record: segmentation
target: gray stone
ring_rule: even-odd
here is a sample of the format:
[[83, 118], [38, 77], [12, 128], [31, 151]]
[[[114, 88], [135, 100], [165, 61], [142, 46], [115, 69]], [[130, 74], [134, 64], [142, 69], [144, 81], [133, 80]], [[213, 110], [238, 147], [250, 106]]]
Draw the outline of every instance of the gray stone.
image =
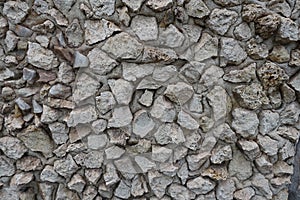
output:
[[208, 15], [209, 15], [210, 11], [206, 4], [201, 0], [200, 1], [194, 0], [192, 0], [185, 4], [186, 11], [189, 16], [193, 17], [200, 18], [200, 19]]
[[33, 126], [30, 126], [16, 136], [24, 143], [26, 147], [32, 151], [42, 152], [45, 155], [43, 156], [49, 157], [53, 154], [52, 153], [54, 147], [50, 137], [41, 129]]
[[253, 141], [243, 140], [239, 140], [237, 144], [241, 148], [243, 152], [249, 160], [253, 160], [259, 156], [261, 154], [260, 149], [257, 143]]
[[75, 109], [71, 111], [70, 115], [67, 121], [67, 125], [70, 127], [74, 127], [78, 125], [78, 124], [82, 124], [89, 123], [97, 119], [97, 113], [95, 107], [96, 106], [88, 105], [86, 106], [75, 108]]
[[186, 158], [188, 165], [189, 170], [193, 171], [197, 170], [209, 159], [210, 153], [210, 152], [206, 151], [208, 152], [203, 152], [203, 153], [201, 152], [194, 155], [188, 155]]
[[76, 68], [81, 68], [88, 67], [89, 65], [89, 59], [84, 55], [77, 51], [75, 51], [75, 53], [74, 58], [75, 56], [73, 67]]
[[54, 122], [48, 126], [51, 132], [52, 138], [56, 144], [65, 144], [68, 139], [69, 128], [63, 123], [58, 122]]
[[97, 191], [96, 187], [95, 186], [91, 186], [89, 185], [84, 189], [82, 199], [85, 200], [94, 199], [96, 196], [98, 192]]
[[30, 105], [26, 103], [23, 99], [19, 97], [19, 98], [16, 99], [15, 102], [18, 106], [20, 109], [20, 110], [24, 111], [29, 110], [31, 109]]
[[259, 132], [264, 135], [275, 129], [277, 127], [279, 120], [279, 114], [275, 112], [273, 112], [269, 110], [264, 110], [260, 112], [259, 117], [260, 122], [259, 127]]
[[206, 194], [214, 189], [216, 185], [216, 183], [207, 178], [203, 178], [200, 176], [189, 180], [187, 183], [187, 185], [188, 189], [189, 189], [198, 195], [201, 194]]
[[42, 166], [41, 160], [37, 157], [31, 156], [23, 156], [22, 158], [17, 160], [16, 165], [17, 169], [19, 169], [23, 171], [27, 171], [40, 170]]
[[253, 59], [258, 60], [267, 58], [269, 54], [268, 46], [260, 41], [258, 38], [254, 39], [255, 38], [251, 39], [246, 43], [246, 49], [248, 56], [252, 58]]
[[243, 0], [214, 0], [214, 2], [222, 6], [234, 6], [242, 4]]
[[232, 179], [226, 179], [228, 180], [220, 181], [216, 189], [216, 196], [218, 200], [222, 200], [233, 199], [233, 194], [236, 189], [234, 180]]
[[99, 168], [101, 167], [104, 160], [104, 153], [99, 151], [91, 151], [84, 156], [83, 166], [87, 168]]
[[57, 67], [59, 63], [57, 59], [52, 51], [44, 48], [42, 47], [37, 43], [29, 42], [28, 45], [27, 57], [28, 63], [38, 68], [49, 70]]
[[139, 10], [140, 9], [142, 5], [145, 0], [122, 0], [123, 4], [124, 3], [131, 9], [135, 12]]
[[245, 187], [245, 188], [238, 190], [234, 192], [234, 198], [238, 200], [250, 200], [255, 194], [255, 190], [251, 187]]
[[4, 39], [6, 45], [7, 51], [13, 51], [16, 47], [19, 39], [12, 31], [8, 30], [6, 33], [5, 41]]
[[155, 169], [156, 167], [156, 166], [155, 162], [152, 161], [146, 157], [142, 156], [135, 156], [135, 158], [134, 159], [137, 164], [142, 171], [144, 173], [145, 173], [151, 170], [151, 169]]
[[278, 152], [278, 141], [273, 139], [268, 136], [264, 136], [258, 135], [257, 139], [257, 143], [258, 143], [262, 151], [263, 152], [270, 156], [273, 156], [277, 154]]
[[83, 190], [86, 184], [85, 179], [84, 181], [83, 177], [78, 174], [75, 174], [68, 183], [67, 185], [69, 189], [73, 190], [79, 193], [81, 193]]
[[66, 62], [64, 62], [59, 65], [58, 77], [57, 77], [59, 81], [65, 84], [69, 84], [71, 82], [75, 80], [75, 75], [73, 71], [73, 68], [65, 63]]
[[12, 24], [17, 24], [23, 21], [28, 13], [29, 9], [30, 9], [28, 4], [26, 2], [10, 1], [6, 1], [8, 2], [4, 3], [3, 12], [4, 16], [6, 16], [10, 22], [14, 23]]
[[117, 187], [114, 193], [114, 195], [123, 199], [128, 199], [131, 195], [130, 190], [130, 186], [127, 184], [122, 180], [121, 181]]
[[267, 199], [271, 199], [272, 197], [272, 192], [269, 185], [269, 181], [261, 174], [255, 174], [253, 178], [251, 183], [252, 183], [255, 188], [264, 195]]
[[89, 1], [92, 9], [94, 13], [97, 17], [110, 16], [115, 12], [115, 5], [116, 1], [114, 0], [99, 0], [101, 1], [95, 0], [91, 0]]
[[265, 88], [278, 86], [282, 84], [287, 81], [289, 77], [288, 76], [283, 69], [274, 63], [270, 62], [266, 62], [263, 66], [258, 69], [257, 72], [259, 79], [261, 80], [262, 84]]
[[300, 54], [300, 50], [298, 49], [293, 49], [292, 51], [291, 49], [290, 58], [289, 65], [294, 66], [298, 66], [299, 68], [300, 64], [300, 57], [299, 59]]
[[255, 112], [240, 108], [237, 108], [233, 110], [232, 114], [233, 118], [232, 127], [238, 134], [245, 138], [254, 138], [257, 134], [257, 130], [259, 123], [258, 117], [257, 116]]
[[185, 142], [185, 138], [183, 132], [179, 126], [175, 123], [163, 123], [158, 129], [156, 133], [154, 133], [154, 136], [158, 144], [159, 144], [163, 145], [172, 143], [177, 144], [179, 144]]
[[215, 121], [224, 120], [225, 120], [225, 118], [229, 113], [231, 109], [232, 105], [231, 104], [231, 100], [225, 89], [220, 86], [215, 86], [207, 95], [208, 102], [209, 104], [212, 108], [214, 119]]
[[60, 176], [58, 174], [54, 169], [53, 166], [50, 165], [46, 165], [42, 171], [41, 170], [40, 177], [41, 181], [47, 181], [52, 183], [61, 182], [63, 181], [63, 178]]
[[283, 46], [279, 45], [280, 46], [274, 46], [272, 51], [269, 55], [270, 60], [274, 62], [280, 63], [284, 63], [289, 61], [290, 59], [290, 55], [287, 49]]
[[242, 41], [246, 41], [248, 40], [252, 37], [252, 33], [251, 29], [247, 23], [245, 22], [242, 23], [235, 27], [234, 32], [233, 32], [235, 37], [237, 37], [235, 38]]
[[112, 163], [108, 163], [105, 167], [106, 167], [106, 170], [104, 174], [103, 175], [103, 176], [106, 186], [109, 186], [114, 184], [118, 182], [120, 179], [117, 172], [115, 167]]
[[152, 146], [152, 160], [163, 163], [167, 162], [171, 162], [171, 159], [170, 161], [172, 154], [173, 150], [162, 146]]
[[289, 175], [293, 174], [293, 167], [292, 165], [288, 165], [286, 162], [282, 161], [280, 161], [276, 162], [273, 166], [273, 172], [275, 176]]
[[165, 46], [173, 48], [180, 47], [185, 39], [184, 35], [176, 28], [177, 27], [171, 24], [167, 28], [163, 29], [160, 30], [159, 38], [160, 44]]
[[69, 25], [66, 29], [65, 34], [67, 41], [68, 45], [72, 47], [78, 47], [84, 42], [83, 31], [80, 24], [78, 19], [74, 19]]
[[160, 67], [156, 67], [153, 72], [153, 75], [152, 76], [155, 81], [164, 82], [170, 79], [171, 78], [176, 76], [177, 72], [176, 66], [172, 65], [167, 65], [169, 66]]
[[20, 140], [16, 138], [8, 136], [5, 136], [0, 138], [0, 148], [5, 155], [10, 158], [15, 159], [19, 159], [27, 152], [27, 148], [22, 144]]
[[189, 110], [194, 113], [201, 113], [203, 112], [202, 99], [201, 95], [194, 94], [190, 102], [189, 106]]
[[299, 38], [299, 27], [297, 23], [292, 20], [288, 18], [281, 17], [280, 21], [281, 21], [277, 34], [278, 38], [277, 39], [284, 42], [288, 42], [297, 41]]
[[119, 159], [114, 161], [116, 168], [121, 174], [129, 179], [132, 179], [138, 171], [137, 170], [135, 167], [135, 164], [134, 164], [129, 156], [125, 156]]
[[90, 64], [89, 66], [91, 70], [97, 74], [101, 75], [105, 75], [112, 71], [118, 64], [115, 60], [110, 57], [104, 52], [98, 48], [97, 47], [95, 48], [89, 52], [87, 56], [90, 62]]
[[34, 69], [24, 68], [23, 69], [23, 74], [22, 78], [27, 81], [31, 83], [33, 82], [36, 77], [37, 74], [35, 70]]
[[111, 36], [114, 32], [120, 31], [120, 28], [113, 23], [104, 19], [100, 19], [102, 20], [86, 20], [84, 25], [85, 33], [85, 39], [88, 44], [91, 45], [104, 40]]
[[286, 84], [282, 84], [280, 88], [281, 93], [283, 98], [283, 100], [285, 103], [289, 103], [293, 102], [296, 98], [296, 93], [290, 86]]
[[150, 132], [154, 129], [155, 125], [154, 121], [151, 119], [147, 111], [143, 110], [139, 110], [141, 111], [136, 112], [133, 120], [133, 133], [141, 137], [142, 138], [144, 137]]
[[175, 118], [176, 113], [174, 107], [172, 103], [166, 100], [163, 96], [160, 96], [155, 99], [157, 100], [155, 100], [151, 110], [150, 113], [152, 117], [159, 119], [163, 122], [172, 122]]
[[220, 55], [223, 63], [224, 62], [225, 67], [228, 64], [233, 64], [237, 65], [241, 63], [247, 58], [247, 54], [244, 50], [239, 44], [238, 41], [232, 38], [225, 38], [225, 37], [221, 39], [221, 50]]
[[245, 159], [244, 155], [240, 152], [240, 151], [237, 150], [233, 151], [233, 155], [234, 154], [233, 158], [230, 162], [228, 168], [228, 170], [230, 177], [236, 177], [238, 180], [243, 181], [251, 177], [253, 173], [252, 170], [251, 162]]
[[146, 89], [144, 93], [143, 93], [138, 101], [139, 103], [147, 107], [150, 107], [152, 105], [153, 99], [153, 95], [154, 95], [152, 91], [147, 90]]
[[218, 38], [216, 37], [214, 37], [207, 33], [203, 33], [201, 37], [199, 42], [195, 45], [195, 54], [194, 59], [197, 61], [201, 61], [214, 57], [218, 56]]
[[165, 10], [169, 8], [173, 5], [173, 1], [171, 0], [167, 0], [163, 1], [159, 0], [149, 0], [148, 2], [147, 0], [147, 5], [152, 9], [156, 11], [161, 11]]
[[41, 46], [47, 48], [49, 44], [49, 40], [46, 36], [40, 35], [38, 36], [36, 36], [36, 40], [39, 44], [40, 43]]
[[171, 178], [160, 173], [156, 171], [150, 171], [148, 174], [149, 184], [152, 190], [156, 197], [157, 197], [160, 199], [165, 195], [165, 191], [169, 184], [170, 185], [172, 182], [172, 178]]
[[247, 22], [251, 22], [254, 21], [260, 17], [261, 17], [266, 14], [266, 9], [261, 5], [259, 4], [251, 3], [243, 6], [242, 15], [243, 20]]
[[117, 159], [121, 157], [125, 152], [125, 150], [124, 149], [117, 146], [112, 146], [110, 147], [105, 149], [106, 160], [107, 159]]
[[237, 137], [235, 133], [227, 123], [223, 123], [225, 124], [222, 124], [217, 127], [213, 130], [213, 135], [217, 138], [226, 142], [227, 143], [233, 144], [234, 143], [237, 141]]
[[15, 75], [15, 73], [9, 69], [5, 67], [1, 69], [0, 70], [0, 81], [3, 81], [7, 79], [13, 78]]
[[224, 8], [225, 9], [221, 9], [215, 8], [211, 13], [207, 22], [209, 28], [211, 29], [218, 34], [223, 35], [227, 32], [231, 25], [237, 20], [238, 14], [234, 11], [228, 10]]
[[256, 63], [253, 63], [240, 70], [232, 70], [225, 74], [223, 77], [224, 80], [233, 83], [250, 83], [251, 81], [256, 79]]
[[185, 104], [192, 96], [194, 92], [193, 87], [189, 85], [186, 83], [182, 82], [178, 82], [178, 83], [170, 85], [168, 85], [166, 90], [164, 93], [164, 95], [170, 99], [172, 101], [181, 105]]
[[299, 118], [300, 111], [299, 104], [295, 102], [288, 105], [287, 106], [280, 114], [280, 122], [283, 124], [289, 125], [293, 125], [298, 122]]
[[0, 177], [11, 176], [15, 173], [16, 170], [14, 164], [14, 160], [6, 157], [7, 156], [0, 156]]
[[42, 113], [43, 111], [43, 107], [39, 105], [36, 101], [36, 100], [33, 99], [32, 102], [33, 109], [33, 113]]
[[122, 64], [123, 74], [123, 78], [128, 81], [135, 81], [148, 75], [152, 74], [152, 73], [154, 69], [154, 65], [152, 64], [143, 64], [137, 65], [139, 64], [123, 62]]
[[71, 96], [71, 88], [62, 84], [59, 83], [54, 85], [50, 88], [49, 92], [49, 96], [57, 98], [65, 99], [70, 96]]
[[112, 93], [108, 91], [104, 91], [106, 92], [102, 92], [99, 94], [101, 95], [96, 97], [96, 105], [101, 114], [104, 114], [108, 112], [113, 109], [116, 104], [116, 102]]
[[108, 123], [108, 127], [123, 127], [129, 125], [131, 122], [133, 117], [129, 107], [127, 106], [123, 106], [121, 107], [115, 108], [113, 111], [112, 118], [109, 119]]
[[210, 158], [211, 162], [215, 164], [220, 164], [226, 161], [227, 161], [231, 160], [233, 156], [232, 154], [232, 150], [230, 145], [228, 145], [221, 147], [221, 146], [214, 149]]
[[242, 107], [249, 109], [254, 110], [258, 109], [265, 105], [268, 105], [269, 101], [269, 100], [263, 88], [260, 84], [256, 83], [253, 83], [249, 85], [241, 85], [234, 88], [233, 91], [232, 91], [236, 99], [237, 101], [238, 99], [238, 104]]
[[65, 158], [54, 161], [54, 170], [60, 175], [64, 177], [69, 177], [77, 171], [78, 167], [73, 158], [69, 153]]
[[55, 200], [65, 199], [80, 200], [79, 196], [74, 192], [68, 189], [67, 188], [67, 187], [63, 185], [65, 184], [59, 184], [56, 194], [56, 196]]
[[114, 57], [122, 59], [135, 59], [141, 54], [143, 49], [143, 45], [134, 38], [132, 37], [128, 34], [124, 32], [123, 32], [109, 38], [102, 47], [102, 50], [108, 53], [113, 55]]
[[130, 26], [133, 31], [138, 37], [141, 40], [145, 41], [156, 40], [158, 36], [158, 27], [157, 22], [155, 17], [147, 17], [142, 15], [138, 15], [134, 17], [131, 22], [131, 26]]
[[199, 128], [199, 124], [198, 123], [192, 116], [187, 113], [183, 111], [180, 111], [178, 115], [177, 122], [180, 126], [189, 130], [195, 130]]
[[34, 179], [33, 173], [29, 172], [21, 172], [16, 174], [11, 178], [10, 182], [10, 186], [14, 187], [15, 186], [20, 186], [28, 184]]
[[133, 93], [133, 85], [129, 82], [122, 79], [119, 79], [115, 80], [111, 79], [107, 81], [111, 90], [114, 95], [117, 102], [122, 105], [122, 104], [127, 105], [131, 102], [131, 100]]
[[105, 134], [101, 134], [99, 135], [90, 135], [87, 137], [88, 143], [88, 148], [95, 150], [98, 149], [104, 149], [102, 148], [106, 147], [107, 143], [108, 143], [108, 139], [106, 135]]
[[293, 89], [298, 93], [300, 92], [300, 73], [297, 73], [295, 76], [290, 79], [290, 84]]
[[194, 193], [190, 191], [185, 187], [181, 185], [174, 183], [170, 185], [168, 189], [168, 192], [172, 198], [172, 199], [179, 200], [185, 200], [194, 199], [196, 195]]

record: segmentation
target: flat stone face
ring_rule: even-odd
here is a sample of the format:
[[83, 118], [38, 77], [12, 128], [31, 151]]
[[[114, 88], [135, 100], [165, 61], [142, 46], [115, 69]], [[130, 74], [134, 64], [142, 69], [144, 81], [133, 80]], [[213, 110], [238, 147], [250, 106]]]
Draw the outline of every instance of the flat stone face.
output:
[[10, 0], [1, 3], [0, 25], [0, 200], [22, 199], [65, 200], [140, 199], [161, 200], [231, 200], [271, 200], [300, 199], [299, 153], [300, 117], [300, 65], [299, 30], [300, 0], [261, 1], [225, 0], [49, 0], [24, 1]]

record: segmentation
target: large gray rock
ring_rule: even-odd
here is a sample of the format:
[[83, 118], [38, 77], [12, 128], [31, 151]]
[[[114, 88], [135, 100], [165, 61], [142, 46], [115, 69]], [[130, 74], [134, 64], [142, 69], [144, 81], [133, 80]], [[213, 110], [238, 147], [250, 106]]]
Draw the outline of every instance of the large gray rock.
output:
[[166, 98], [162, 96], [158, 96], [154, 102], [154, 103], [150, 112], [151, 116], [160, 120], [163, 122], [172, 122], [175, 118], [176, 112], [173, 104], [165, 99]]
[[155, 125], [154, 121], [151, 119], [147, 111], [143, 110], [139, 110], [141, 111], [136, 112], [133, 120], [133, 133], [141, 137], [142, 138], [144, 137], [150, 132], [154, 129]]
[[109, 119], [108, 123], [108, 127], [123, 127], [129, 125], [131, 122], [133, 117], [129, 107], [127, 106], [123, 106], [121, 107], [115, 108], [113, 111], [112, 118]]
[[261, 174], [256, 174], [252, 179], [251, 183], [252, 183], [255, 188], [264, 195], [267, 199], [271, 199], [272, 197], [272, 192], [270, 188], [268, 179], [267, 179]]
[[240, 70], [231, 70], [223, 76], [223, 79], [226, 81], [233, 83], [247, 83], [251, 82], [251, 81], [256, 79], [256, 65], [257, 64], [253, 63], [248, 66]]
[[251, 177], [253, 173], [252, 170], [252, 166], [250, 161], [246, 160], [244, 156], [240, 151], [236, 150], [232, 152], [234, 154], [233, 158], [230, 162], [228, 168], [228, 170], [230, 177], [236, 177], [238, 180], [243, 181]]
[[266, 88], [271, 87], [275, 87], [282, 84], [288, 80], [289, 78], [285, 71], [280, 67], [274, 63], [270, 62], [266, 62], [263, 66], [258, 69], [257, 72], [258, 76], [261, 81], [263, 86]]
[[191, 98], [194, 93], [193, 87], [189, 85], [186, 83], [182, 82], [178, 82], [178, 83], [170, 85], [168, 85], [166, 90], [164, 93], [164, 95], [170, 99], [172, 101], [179, 104], [179, 105], [183, 105], [184, 104]]
[[192, 192], [190, 191], [184, 186], [174, 183], [173, 184], [172, 183], [168, 189], [168, 191], [170, 195], [173, 198], [171, 199], [178, 200], [185, 200], [194, 199], [196, 195]]
[[211, 13], [207, 22], [209, 28], [211, 29], [218, 34], [223, 35], [227, 32], [231, 25], [237, 20], [238, 15], [239, 14], [234, 11], [228, 10], [224, 8], [225, 9], [221, 9], [215, 8]]
[[91, 123], [93, 121], [97, 119], [97, 114], [95, 106], [91, 105], [89, 105], [85, 106], [76, 108], [75, 109], [71, 111], [69, 118], [67, 121], [68, 126], [70, 127], [74, 127], [78, 125], [79, 124]]
[[269, 110], [263, 110], [259, 115], [260, 124], [259, 125], [259, 132], [264, 135], [275, 129], [277, 127], [279, 120], [279, 114], [275, 112], [273, 112]]
[[30, 9], [29, 5], [25, 2], [11, 1], [6, 1], [8, 2], [4, 3], [3, 12], [4, 16], [6, 16], [10, 22], [14, 23], [12, 24], [17, 24], [23, 21], [28, 13], [29, 9]]
[[214, 149], [210, 158], [210, 159], [213, 164], [220, 164], [226, 161], [228, 161], [232, 159], [233, 155], [232, 150], [230, 145], [228, 145], [221, 147], [221, 146]]
[[108, 91], [104, 91], [106, 92], [101, 92], [100, 95], [95, 98], [96, 100], [96, 105], [101, 114], [104, 114], [108, 112], [113, 109], [116, 104], [116, 102], [112, 93]]
[[154, 69], [154, 65], [152, 64], [140, 64], [123, 62], [122, 65], [122, 70], [123, 68], [122, 74], [123, 72], [123, 78], [128, 81], [135, 81], [148, 75], [152, 74], [152, 73]]
[[89, 1], [92, 9], [94, 13], [97, 17], [110, 16], [115, 12], [115, 6], [116, 0], [91, 0]]
[[14, 164], [14, 160], [6, 157], [6, 156], [2, 155], [4, 156], [0, 156], [0, 177], [4, 177], [11, 176], [15, 173], [16, 170]]
[[67, 156], [68, 157], [58, 160], [57, 159], [54, 163], [54, 170], [60, 175], [64, 177], [71, 177], [71, 175], [77, 171], [78, 167], [73, 158], [69, 153]]
[[152, 172], [152, 171], [148, 173], [148, 175], [149, 183], [150, 187], [154, 193], [158, 198], [162, 198], [165, 194], [167, 186], [171, 184], [173, 179], [160, 173], [156, 171]]
[[156, 133], [154, 133], [154, 136], [158, 144], [159, 144], [163, 145], [172, 143], [177, 144], [179, 144], [185, 142], [185, 138], [183, 132], [179, 126], [175, 123], [163, 123], [158, 129]]
[[198, 18], [202, 18], [208, 15], [209, 15], [210, 11], [206, 4], [201, 0], [192, 0], [185, 4], [186, 11], [189, 16]]
[[122, 59], [135, 59], [141, 54], [143, 49], [143, 45], [134, 38], [132, 37], [128, 34], [124, 32], [123, 32], [109, 38], [102, 47], [102, 50], [108, 53], [113, 55], [114, 57]]
[[161, 11], [165, 10], [169, 8], [173, 5], [173, 1], [171, 0], [167, 0], [163, 1], [159, 0], [148, 0], [147, 3], [148, 6], [152, 9], [156, 11]]
[[85, 31], [85, 39], [87, 43], [87, 44], [91, 45], [104, 40], [111, 36], [114, 32], [120, 31], [120, 28], [113, 23], [104, 19], [100, 19], [102, 20], [86, 20], [84, 25]]
[[233, 194], [236, 189], [234, 180], [232, 179], [226, 179], [228, 180], [220, 181], [216, 189], [216, 196], [218, 200], [224, 200], [233, 199]]
[[127, 105], [131, 102], [133, 91], [133, 85], [129, 82], [123, 79], [118, 79], [116, 80], [112, 79], [111, 79], [107, 81], [109, 85], [113, 94], [114, 94], [116, 101], [121, 105]]
[[177, 27], [171, 24], [167, 28], [163, 29], [160, 30], [159, 38], [160, 44], [169, 47], [174, 48], [179, 47], [182, 45], [185, 38], [183, 34], [176, 28]]
[[155, 17], [147, 17], [142, 15], [138, 15], [134, 17], [131, 22], [131, 26], [130, 26], [135, 34], [137, 35], [139, 39], [145, 41], [156, 40], [158, 36], [158, 27], [157, 22]]
[[255, 138], [258, 133], [257, 130], [259, 123], [258, 117], [257, 116], [255, 112], [240, 108], [237, 108], [233, 110], [232, 115], [233, 116], [232, 127], [238, 134], [245, 138]]
[[49, 70], [57, 67], [59, 63], [57, 59], [52, 51], [44, 48], [37, 43], [31, 42], [29, 42], [28, 46], [27, 57], [28, 63], [29, 63], [34, 66], [42, 69]]
[[207, 178], [203, 178], [200, 176], [189, 180], [187, 183], [187, 185], [188, 189], [189, 189], [198, 195], [201, 194], [206, 194], [215, 188], [216, 184], [216, 183]]
[[199, 128], [199, 124], [192, 116], [187, 113], [183, 111], [180, 111], [178, 115], [177, 122], [180, 126], [186, 129], [191, 130], [195, 130]]
[[247, 58], [247, 54], [244, 50], [239, 44], [238, 41], [232, 38], [225, 38], [225, 37], [221, 39], [221, 50], [220, 54], [222, 62], [223, 62], [222, 65], [231, 64], [239, 64]]
[[42, 152], [46, 157], [50, 157], [54, 148], [53, 142], [52, 141], [48, 134], [45, 133], [42, 129], [34, 127], [35, 126], [29, 126], [28, 128], [23, 131], [23, 132], [18, 134], [18, 138], [24, 143], [26, 147], [32, 151], [37, 152]]
[[216, 37], [214, 37], [207, 33], [203, 33], [200, 40], [195, 46], [195, 52], [194, 59], [197, 61], [201, 61], [214, 57], [218, 56], [218, 38]]
[[299, 27], [297, 23], [292, 20], [288, 18], [281, 17], [281, 22], [278, 31], [278, 37], [277, 39], [284, 42], [288, 42], [297, 41], [299, 38]]
[[96, 47], [88, 53], [87, 57], [89, 58], [90, 64], [89, 66], [92, 71], [97, 74], [101, 75], [105, 75], [113, 70], [118, 64], [118, 62], [111, 58], [104, 52], [101, 49]]
[[225, 89], [220, 86], [215, 86], [207, 95], [208, 102], [209, 104], [212, 108], [214, 119], [215, 121], [224, 120], [225, 120], [225, 118], [229, 113], [231, 109], [232, 105], [231, 104], [231, 100]]

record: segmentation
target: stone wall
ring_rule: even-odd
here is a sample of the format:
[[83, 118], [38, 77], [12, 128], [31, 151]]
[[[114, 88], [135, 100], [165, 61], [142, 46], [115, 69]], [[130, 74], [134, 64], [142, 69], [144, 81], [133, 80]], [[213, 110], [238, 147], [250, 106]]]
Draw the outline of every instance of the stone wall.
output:
[[[298, 164], [300, 156], [295, 157], [300, 125], [299, 120], [300, 68], [299, 28], [300, 0], [91, 0], [27, 0], [23, 1], [1, 1], [0, 32], [1, 41], [0, 56], [0, 110], [0, 200], [7, 200], [63, 200], [139, 199], [212, 200], [288, 200], [288, 190], [294, 170], [294, 159]], [[297, 199], [296, 194], [299, 168], [295, 169], [290, 199]]]

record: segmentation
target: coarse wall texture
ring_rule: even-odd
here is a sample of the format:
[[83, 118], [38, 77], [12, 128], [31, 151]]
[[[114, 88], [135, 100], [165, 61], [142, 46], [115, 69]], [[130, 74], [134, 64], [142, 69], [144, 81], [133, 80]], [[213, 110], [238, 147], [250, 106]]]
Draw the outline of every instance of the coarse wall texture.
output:
[[300, 0], [77, 0], [28, 0], [24, 1], [1, 1], [0, 6], [0, 111], [0, 200], [78, 200], [125, 199], [226, 200], [287, 200], [300, 199], [297, 195], [300, 155], [295, 157], [300, 125], [299, 119], [300, 109], [300, 63], [299, 30]]

